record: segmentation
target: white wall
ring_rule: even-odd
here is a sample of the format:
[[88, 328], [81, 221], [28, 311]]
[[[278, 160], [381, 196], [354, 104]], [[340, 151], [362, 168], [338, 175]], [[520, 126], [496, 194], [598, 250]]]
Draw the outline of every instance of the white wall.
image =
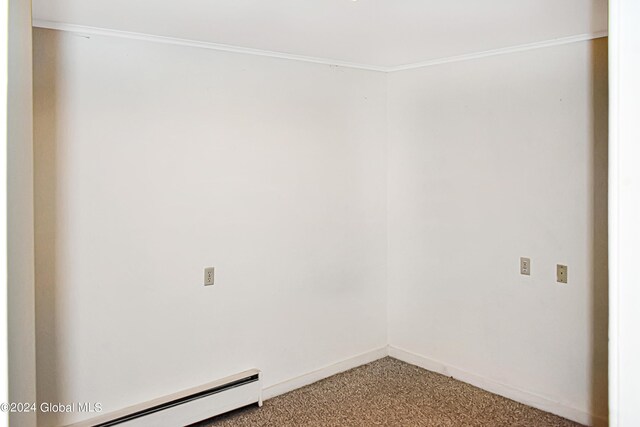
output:
[[[38, 347], [38, 400], [51, 402], [100, 401], [107, 412], [253, 367], [262, 369], [267, 387], [338, 361], [386, 345], [386, 312], [385, 75], [375, 72], [104, 37], [86, 37], [43, 30], [35, 30], [36, 255]], [[39, 421], [44, 427], [91, 416], [48, 414]], [[216, 266], [216, 285], [202, 286], [203, 266]]]
[[640, 358], [640, 344], [638, 337], [640, 322], [640, 273], [637, 267], [637, 258], [640, 251], [640, 175], [640, 126], [637, 121], [640, 113], [640, 30], [637, 25], [640, 15], [640, 3], [632, 0], [611, 0], [610, 103], [611, 107], [610, 130], [611, 157], [610, 162], [610, 280], [611, 284], [610, 343], [610, 400], [611, 426], [631, 427], [640, 425], [640, 368], [637, 363]]
[[[34, 257], [33, 167], [32, 105], [31, 2], [27, 0], [9, 0], [9, 11], [8, 111], [7, 148], [7, 223], [8, 285], [7, 293], [8, 303], [8, 328], [9, 402], [34, 402], [36, 395], [35, 362]], [[36, 414], [12, 412], [9, 417], [11, 426], [36, 426]]]
[[[602, 39], [393, 73], [389, 77], [389, 343], [429, 366], [439, 366], [495, 391], [531, 399], [531, 403], [584, 422], [591, 422], [590, 414], [605, 417], [607, 413], [607, 179], [607, 84], [606, 39]], [[555, 282], [555, 264], [569, 265], [569, 284], [562, 285]], [[522, 255], [532, 259], [532, 275], [527, 277], [519, 275], [519, 259]]]
[[[256, 366], [264, 370], [267, 387], [386, 344], [430, 366], [446, 366], [488, 389], [533, 399], [530, 403], [586, 423], [601, 420], [607, 414], [607, 119], [606, 40], [578, 43], [388, 74], [97, 36], [86, 37], [47, 30], [35, 30], [36, 255], [39, 401], [100, 401], [109, 411]], [[90, 416], [48, 414], [40, 418], [43, 426], [62, 424]], [[569, 285], [555, 283], [555, 263], [569, 264]], [[216, 265], [216, 286], [202, 287], [202, 267]], [[532, 257], [532, 276], [519, 276], [518, 257]]]

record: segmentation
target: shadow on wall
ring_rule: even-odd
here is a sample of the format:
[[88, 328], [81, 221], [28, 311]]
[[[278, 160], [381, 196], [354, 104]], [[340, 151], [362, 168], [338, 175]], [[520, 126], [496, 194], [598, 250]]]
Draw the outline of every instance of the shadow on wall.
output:
[[[58, 190], [58, 171], [62, 168], [58, 163], [57, 97], [59, 52], [57, 48], [59, 35], [55, 32], [39, 30], [33, 32], [34, 42], [33, 65], [38, 77], [34, 79], [34, 92], [42, 95], [34, 97], [34, 168], [35, 262], [36, 296], [36, 364], [37, 398], [38, 402], [59, 402], [62, 385], [59, 380], [65, 378], [65, 369], [60, 363], [59, 352], [64, 350], [64, 344], [59, 341], [61, 313], [65, 305], [59, 301], [60, 284], [56, 280], [59, 268], [56, 249], [58, 245], [56, 231], [61, 220], [58, 214], [59, 195]], [[43, 421], [39, 412], [38, 425], [59, 425], [58, 416], [53, 413], [47, 415], [47, 420]]]
[[602, 367], [608, 367], [608, 104], [597, 100], [608, 100], [608, 38], [600, 38], [591, 43], [591, 80], [593, 113], [592, 168], [594, 172], [592, 177], [593, 215], [592, 265], [593, 270], [592, 295], [592, 324], [593, 336], [591, 362], [591, 414], [608, 414], [608, 371]]

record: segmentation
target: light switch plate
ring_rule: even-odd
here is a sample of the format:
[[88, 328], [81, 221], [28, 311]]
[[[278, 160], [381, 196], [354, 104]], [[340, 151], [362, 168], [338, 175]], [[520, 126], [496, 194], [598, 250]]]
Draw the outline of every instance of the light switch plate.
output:
[[204, 284], [205, 286], [209, 286], [214, 284], [214, 267], [208, 267], [210, 268], [205, 268], [204, 273]]
[[558, 264], [557, 267], [557, 282], [560, 283], [564, 283], [564, 284], [568, 283], [568, 267], [565, 265]]
[[523, 275], [530, 275], [531, 267], [531, 263], [530, 258], [522, 257], [520, 259], [520, 274]]

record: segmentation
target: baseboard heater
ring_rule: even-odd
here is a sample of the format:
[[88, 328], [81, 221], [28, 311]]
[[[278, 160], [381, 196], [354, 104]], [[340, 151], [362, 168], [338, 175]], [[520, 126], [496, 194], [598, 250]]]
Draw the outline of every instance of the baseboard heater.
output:
[[67, 427], [174, 427], [185, 426], [243, 407], [253, 404], [262, 405], [262, 389], [261, 372], [255, 368], [229, 377], [144, 403], [74, 424]]

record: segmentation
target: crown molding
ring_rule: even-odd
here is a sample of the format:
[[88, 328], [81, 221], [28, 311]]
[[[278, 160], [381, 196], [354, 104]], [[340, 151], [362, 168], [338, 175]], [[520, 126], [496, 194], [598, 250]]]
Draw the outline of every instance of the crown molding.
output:
[[244, 47], [163, 36], [86, 26], [43, 20], [33, 19], [33, 27], [87, 35], [113, 37], [159, 43], [229, 52], [276, 58], [351, 68], [382, 72], [387, 72], [387, 67], [378, 66], [348, 62], [326, 58], [320, 58]]
[[322, 58], [249, 48], [223, 44], [140, 33], [108, 29], [43, 20], [33, 19], [33, 27], [55, 30], [86, 35], [91, 35], [122, 38], [166, 44], [245, 54], [291, 60], [372, 71], [388, 73], [409, 70], [443, 64], [525, 51], [542, 48], [607, 37], [607, 31], [565, 37], [525, 44], [473, 53], [435, 59], [414, 63], [396, 66], [380, 66], [355, 63], [327, 58]]
[[514, 53], [542, 48], [567, 44], [601, 38], [609, 36], [606, 30], [601, 32], [577, 35], [547, 40], [525, 44], [502, 48], [448, 57], [440, 58], [398, 66], [389, 67], [384, 71], [389, 72], [394, 72], [414, 69], [449, 63], [469, 60], [492, 56]]

